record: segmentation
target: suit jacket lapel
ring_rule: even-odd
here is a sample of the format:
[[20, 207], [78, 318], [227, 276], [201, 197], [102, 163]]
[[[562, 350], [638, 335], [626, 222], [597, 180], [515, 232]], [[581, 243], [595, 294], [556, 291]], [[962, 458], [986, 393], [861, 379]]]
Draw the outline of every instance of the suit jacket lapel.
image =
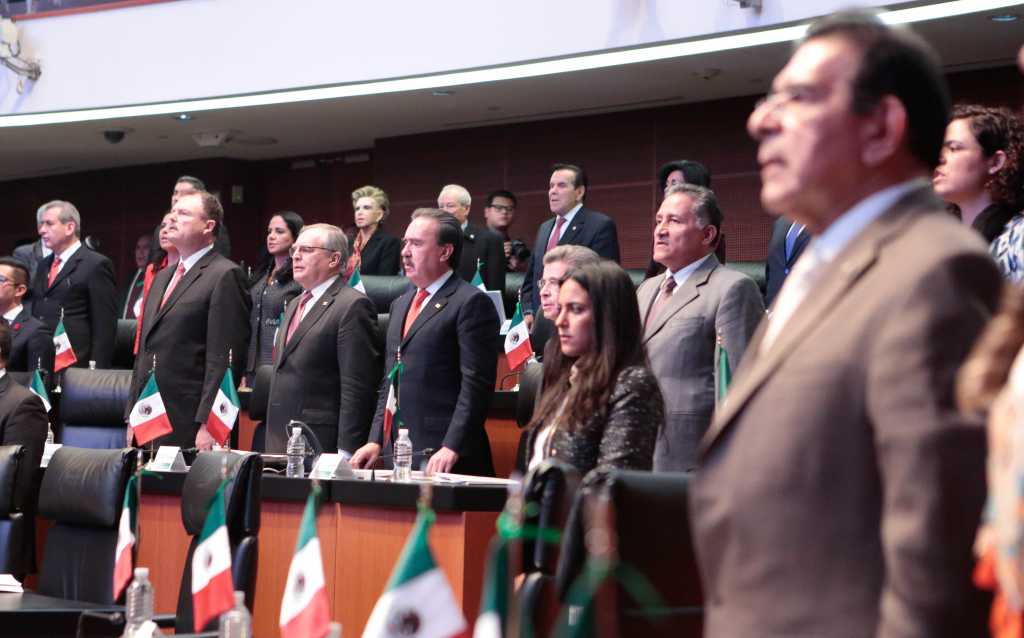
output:
[[577, 238], [583, 231], [586, 215], [586, 207], [581, 207], [571, 221], [559, 240], [558, 245], [577, 244]]
[[[281, 365], [286, 357], [294, 350], [311, 328], [327, 311], [334, 301], [338, 291], [344, 284], [343, 279], [339, 276], [302, 318], [291, 338], [284, 346], [276, 365]], [[287, 336], [287, 327], [298, 308], [300, 302], [296, 302], [287, 317], [288, 323], [284, 324], [285, 328], [284, 335]], [[296, 299], [302, 299], [300, 294]]]
[[[454, 291], [460, 280], [457, 273], [453, 273], [440, 289], [425, 303], [408, 332], [401, 341], [403, 347], [420, 329], [425, 324], [442, 310], [449, 300], [448, 298]], [[403, 314], [402, 322], [404, 323], [405, 314]]]
[[[741, 408], [756, 391], [804, 340], [805, 335], [829, 316], [843, 296], [874, 264], [882, 246], [903, 230], [924, 197], [924, 189], [911, 192], [870, 224], [826, 268], [819, 283], [806, 297], [765, 354], [759, 352], [770, 318], [762, 321], [750, 343], [735, 382], [726, 399], [719, 407], [714, 420], [701, 442], [700, 453], [705, 453], [728, 427]], [[934, 198], [929, 194], [926, 199]]]
[[[158, 320], [168, 312], [187, 290], [191, 286], [200, 278], [204, 269], [217, 255], [215, 249], [212, 249], [201, 258], [192, 267], [187, 270], [181, 280], [176, 285], [167, 301], [159, 310], [155, 319]], [[161, 292], [161, 300], [167, 287], [165, 286]], [[173, 269], [170, 276], [173, 278]], [[169, 285], [170, 279], [167, 280]]]
[[[82, 258], [82, 251], [86, 249], [84, 245], [79, 247], [64, 265], [55, 278], [52, 284], [47, 289], [47, 291], [52, 290], [61, 283], [64, 279], [68, 278], [75, 269]], [[56, 254], [52, 254], [48, 266], [52, 266], [53, 260]], [[48, 273], [49, 268], [46, 269]]]
[[705, 285], [709, 279], [712, 272], [720, 264], [712, 253], [685, 281], [679, 289], [674, 292], [666, 307], [663, 308], [657, 317], [649, 318], [644, 328], [643, 339], [645, 343], [664, 327], [670, 318], [699, 297], [700, 292], [699, 288]]
[[803, 248], [810, 242], [810, 234], [805, 226], [798, 235], [793, 244], [793, 247], [789, 257], [786, 261], [787, 268], [791, 267], [802, 252]]

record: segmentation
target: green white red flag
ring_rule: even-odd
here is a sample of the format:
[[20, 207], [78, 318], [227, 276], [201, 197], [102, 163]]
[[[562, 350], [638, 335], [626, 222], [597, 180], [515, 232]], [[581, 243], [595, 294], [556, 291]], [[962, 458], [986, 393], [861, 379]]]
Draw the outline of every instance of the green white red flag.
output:
[[473, 638], [500, 638], [504, 635], [508, 613], [510, 592], [509, 583], [509, 557], [508, 540], [500, 535], [491, 540], [488, 562], [485, 573], [479, 613], [474, 627]]
[[208, 623], [234, 606], [230, 543], [226, 523], [224, 497], [225, 480], [220, 485], [212, 498], [201, 534], [191, 562], [191, 588], [193, 600], [193, 609], [194, 631], [201, 632]]
[[411, 638], [440, 638], [468, 636], [467, 624], [446, 578], [434, 560], [428, 544], [428, 532], [434, 520], [434, 512], [428, 508], [421, 508], [412, 532], [398, 560], [385, 591], [374, 607], [363, 633], [363, 638], [382, 638], [394, 636], [407, 636]]
[[30, 391], [41, 399], [45, 409], [48, 413], [51, 409], [51, 404], [49, 397], [42, 379], [40, 371], [37, 368], [33, 373], [29, 387]]
[[170, 433], [173, 429], [156, 383], [155, 374], [151, 372], [148, 381], [133, 407], [129, 417], [129, 424], [132, 430], [137, 445], [143, 445], [162, 435]]
[[240, 402], [235, 387], [232, 370], [230, 366], [226, 369], [219, 388], [212, 405], [206, 424], [208, 432], [220, 445], [224, 445], [231, 433], [240, 411]]
[[534, 354], [529, 336], [529, 332], [521, 310], [521, 304], [517, 302], [516, 309], [510, 324], [509, 330], [505, 338], [504, 348], [510, 370], [514, 370], [527, 360]]
[[318, 538], [316, 524], [317, 499], [320, 489], [314, 484], [306, 503], [299, 529], [296, 547], [289, 569], [280, 611], [279, 624], [282, 638], [321, 638], [328, 633], [330, 622], [330, 606], [325, 587], [321, 548]]
[[364, 285], [361, 279], [360, 270], [358, 265], [354, 270], [348, 282], [349, 286], [355, 289], [364, 294], [366, 294], [366, 290]]
[[399, 385], [401, 376], [404, 369], [404, 365], [399, 358], [388, 375], [389, 385], [388, 395], [385, 406], [383, 425], [383, 438], [382, 445], [386, 446], [392, 439], [392, 434], [398, 430], [401, 423], [399, 411], [398, 399]]
[[482, 291], [486, 292], [487, 290], [486, 285], [483, 280], [480, 271], [480, 260], [478, 259], [474, 276], [470, 284]]
[[120, 515], [115, 555], [115, 563], [113, 575], [113, 597], [116, 601], [132, 579], [133, 569], [132, 555], [136, 540], [137, 510], [137, 491], [136, 486], [137, 476], [132, 475], [127, 482], [123, 503], [122, 511]]
[[77, 357], [73, 350], [65, 329], [63, 322], [63, 318], [61, 318], [58, 323], [53, 336], [53, 342], [55, 349], [55, 360], [54, 373], [59, 372], [72, 365], [77, 361]]

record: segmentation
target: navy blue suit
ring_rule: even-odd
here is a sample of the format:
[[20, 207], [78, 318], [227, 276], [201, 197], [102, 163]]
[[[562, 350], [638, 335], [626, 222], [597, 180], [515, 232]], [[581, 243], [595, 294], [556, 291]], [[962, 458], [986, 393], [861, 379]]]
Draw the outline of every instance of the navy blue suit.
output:
[[785, 253], [785, 239], [793, 222], [780, 216], [775, 222], [769, 242], [765, 267], [766, 283], [765, 305], [769, 307], [778, 293], [787, 275], [807, 244], [810, 240], [810, 235], [806, 228], [802, 229], [795, 242], [788, 260]]
[[[590, 248], [603, 258], [620, 262], [620, 250], [614, 220], [604, 214], [582, 206], [576, 214], [558, 242], [558, 245], [580, 245]], [[534, 247], [520, 292], [524, 313], [531, 313], [540, 307], [539, 291], [534, 283], [543, 275], [543, 258], [549, 237], [555, 225], [555, 216], [541, 224], [536, 238]]]

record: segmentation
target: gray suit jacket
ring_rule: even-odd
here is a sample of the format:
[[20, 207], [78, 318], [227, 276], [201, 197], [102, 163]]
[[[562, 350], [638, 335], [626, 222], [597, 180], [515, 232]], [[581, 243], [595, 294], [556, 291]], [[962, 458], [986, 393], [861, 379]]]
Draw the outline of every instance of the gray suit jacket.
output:
[[[665, 401], [665, 428], [658, 438], [654, 458], [654, 471], [685, 471], [695, 469], [699, 441], [710, 425], [715, 406], [717, 377], [716, 338], [720, 333], [729, 361], [730, 370], [736, 371], [751, 337], [765, 313], [762, 297], [756, 283], [749, 277], [724, 267], [712, 253], [673, 294], [667, 305], [656, 318], [650, 318], [645, 326], [643, 338], [651, 368], [660, 385]], [[644, 281], [636, 292], [643, 322], [664, 279], [664, 274]]]
[[366, 443], [376, 405], [378, 381], [381, 377], [382, 355], [376, 327], [377, 316], [373, 304], [366, 296], [347, 286], [343, 277], [339, 277], [306, 313], [289, 341], [284, 343], [288, 327], [300, 303], [301, 296], [289, 302], [277, 338], [267, 417], [266, 452], [283, 453], [287, 444], [286, 427], [290, 419], [306, 422], [314, 431], [326, 452], [345, 450], [351, 453]]
[[981, 239], [945, 213], [943, 205], [925, 185], [908, 194], [856, 236], [822, 272], [821, 279], [765, 354], [758, 351], [767, 321], [756, 332], [735, 382], [701, 444], [699, 468], [690, 491], [691, 522], [706, 598], [705, 637], [716, 638], [827, 636], [831, 638], [980, 636], [985, 628], [965, 626], [972, 542], [985, 496], [984, 428], [956, 412], [953, 393], [955, 373], [996, 307], [1001, 289], [1000, 276]]

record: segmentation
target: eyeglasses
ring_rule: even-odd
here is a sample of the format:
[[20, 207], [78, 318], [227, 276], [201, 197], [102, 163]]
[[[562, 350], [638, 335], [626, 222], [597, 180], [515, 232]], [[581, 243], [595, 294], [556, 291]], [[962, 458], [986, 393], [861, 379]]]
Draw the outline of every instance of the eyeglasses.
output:
[[771, 91], [755, 103], [755, 110], [767, 109], [770, 113], [788, 107], [789, 105], [815, 101], [823, 97], [823, 88], [807, 85], [798, 85], [792, 87]]
[[327, 248], [315, 246], [293, 246], [289, 250], [289, 254], [292, 258], [298, 253], [303, 255], [305, 257], [312, 255], [314, 250], [323, 250], [329, 252], [338, 252]]
[[551, 278], [547, 279], [539, 279], [536, 283], [538, 290], [542, 290], [549, 285], [556, 287], [560, 287], [562, 280], [558, 278]]
[[493, 204], [488, 207], [497, 211], [502, 212], [512, 212], [516, 209], [514, 206], [510, 206]]
[[0, 275], [0, 286], [10, 283], [13, 286], [18, 286], [19, 284], [15, 281], [8, 278], [2, 275]]

